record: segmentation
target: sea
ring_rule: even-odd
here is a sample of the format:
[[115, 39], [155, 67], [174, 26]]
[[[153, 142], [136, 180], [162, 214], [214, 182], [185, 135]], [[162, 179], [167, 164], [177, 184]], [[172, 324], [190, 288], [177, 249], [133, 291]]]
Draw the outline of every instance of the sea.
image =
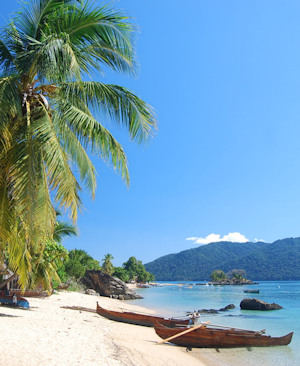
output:
[[[158, 282], [158, 286], [147, 288], [135, 289], [144, 298], [139, 300], [134, 300], [133, 304], [155, 310], [159, 314], [166, 316], [182, 316], [189, 312], [201, 309], [220, 309], [230, 304], [235, 305], [234, 309], [214, 314], [202, 314], [199, 321], [209, 321], [213, 324], [260, 331], [265, 329], [267, 334], [275, 337], [282, 336], [293, 331], [294, 333], [292, 341], [288, 346], [223, 349], [194, 349], [190, 352], [208, 365], [223, 366], [300, 366], [300, 281], [288, 281], [260, 282], [254, 285], [228, 286], [215, 286], [199, 282], [186, 282]], [[245, 298], [257, 298], [266, 302], [280, 304], [284, 309], [269, 311], [249, 311], [240, 309], [240, 301]], [[259, 294], [244, 293], [244, 290], [259, 289]]]

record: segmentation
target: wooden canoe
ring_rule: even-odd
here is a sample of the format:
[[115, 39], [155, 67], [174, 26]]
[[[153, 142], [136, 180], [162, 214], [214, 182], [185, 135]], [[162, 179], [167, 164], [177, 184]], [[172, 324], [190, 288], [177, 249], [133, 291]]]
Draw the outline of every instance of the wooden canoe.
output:
[[9, 293], [14, 293], [18, 296], [33, 297], [47, 297], [53, 294], [53, 290], [52, 290], [49, 292], [41, 290], [23, 290], [25, 291], [18, 289], [13, 289], [9, 291], [11, 292]]
[[168, 318], [158, 317], [150, 315], [138, 313], [128, 312], [124, 311], [124, 312], [113, 311], [102, 308], [97, 301], [97, 307], [96, 311], [98, 314], [111, 320], [132, 324], [137, 325], [152, 327], [154, 326], [154, 322], [159, 322], [159, 323], [169, 327], [174, 327], [178, 325], [187, 325], [189, 322], [189, 318], [182, 319]]
[[[205, 325], [188, 333], [180, 335], [172, 339], [170, 342], [179, 346], [182, 346], [190, 348], [222, 348], [245, 347], [260, 347], [273, 346], [288, 345], [291, 341], [293, 334], [293, 332], [281, 337], [273, 337], [265, 335], [261, 332], [243, 330], [234, 328], [218, 327], [214, 327]], [[181, 333], [185, 329], [175, 328], [168, 328], [157, 322], [154, 325], [155, 331], [160, 338], [166, 339]]]

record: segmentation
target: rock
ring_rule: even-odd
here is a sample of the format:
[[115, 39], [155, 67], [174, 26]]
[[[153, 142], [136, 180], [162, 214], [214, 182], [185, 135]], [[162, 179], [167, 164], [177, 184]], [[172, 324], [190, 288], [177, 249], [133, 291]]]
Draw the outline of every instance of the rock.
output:
[[97, 296], [95, 295], [100, 295], [93, 289], [87, 289], [85, 292], [85, 294], [92, 295]]
[[235, 307], [235, 305], [234, 304], [230, 304], [228, 305], [223, 308], [219, 309], [219, 311], [227, 311], [231, 309], [234, 309]]
[[87, 287], [94, 290], [102, 296], [111, 297], [116, 299], [125, 300], [137, 299], [141, 299], [142, 297], [138, 295], [132, 290], [128, 288], [128, 287], [124, 282], [117, 278], [109, 275], [100, 271], [90, 270], [91, 271], [86, 271], [85, 275], [82, 279], [81, 282]]
[[234, 309], [235, 307], [235, 305], [234, 304], [230, 304], [226, 306], [225, 307], [218, 310], [214, 309], [199, 309], [198, 312], [204, 314], [216, 314], [220, 311], [228, 311], [230, 309]]
[[243, 299], [240, 304], [240, 308], [243, 310], [274, 310], [281, 309], [283, 308], [279, 305], [275, 303], [270, 304], [258, 299], [252, 298], [254, 299], [247, 298], [245, 299]]
[[198, 313], [203, 314], [211, 314], [209, 313], [213, 314], [218, 313], [218, 311], [214, 309], [200, 309], [199, 308]]
[[214, 314], [218, 313], [218, 311], [214, 309], [200, 309], [199, 308], [198, 313], [202, 314], [206, 314], [206, 313], [210, 314]]

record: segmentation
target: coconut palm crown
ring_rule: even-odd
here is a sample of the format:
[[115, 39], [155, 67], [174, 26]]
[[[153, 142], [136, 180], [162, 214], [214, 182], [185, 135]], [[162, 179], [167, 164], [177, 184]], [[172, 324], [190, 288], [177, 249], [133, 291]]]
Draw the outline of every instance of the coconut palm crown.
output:
[[16, 258], [10, 265], [24, 275], [30, 268], [30, 254], [34, 247], [37, 251], [47, 238], [52, 238], [56, 219], [54, 204], [68, 211], [75, 223], [81, 203], [80, 192], [82, 183], [94, 196], [96, 187], [95, 170], [88, 153], [96, 153], [114, 166], [128, 184], [129, 180], [126, 157], [122, 147], [104, 126], [104, 121], [111, 120], [126, 126], [132, 139], [141, 143], [156, 130], [156, 124], [151, 107], [129, 90], [123, 87], [90, 80], [92, 75], [101, 72], [104, 66], [116, 71], [134, 74], [135, 65], [133, 45], [134, 28], [127, 17], [107, 5], [96, 7], [89, 1], [61, 0], [31, 0], [1, 32], [0, 40], [0, 246], [8, 245], [10, 258]]

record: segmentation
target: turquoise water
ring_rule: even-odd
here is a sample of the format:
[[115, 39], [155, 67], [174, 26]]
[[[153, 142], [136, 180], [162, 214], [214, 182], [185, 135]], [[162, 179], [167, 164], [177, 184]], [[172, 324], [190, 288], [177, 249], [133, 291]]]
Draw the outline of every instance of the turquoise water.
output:
[[[179, 284], [170, 282], [162, 287], [154, 287], [136, 290], [144, 298], [140, 300], [135, 300], [134, 304], [153, 309], [161, 314], [170, 316], [183, 315], [187, 312], [200, 309], [219, 309], [229, 304], [235, 304], [235, 309], [215, 314], [209, 314], [201, 315], [201, 321], [209, 321], [214, 324], [257, 330], [267, 329], [266, 334], [274, 336], [282, 336], [294, 330], [294, 334], [291, 344], [287, 346], [262, 348], [222, 350], [217, 354], [212, 354], [216, 365], [240, 365], [255, 366], [260, 365], [293, 366], [300, 365], [300, 281], [282, 281], [278, 282], [261, 282], [257, 285], [251, 286], [212, 286], [196, 285], [192, 282]], [[284, 309], [272, 311], [249, 311], [241, 310], [239, 304], [243, 298], [257, 298], [264, 301], [281, 305]], [[256, 288], [260, 290], [260, 294], [246, 294], [243, 290]], [[196, 354], [200, 354], [201, 350], [195, 350]], [[206, 352], [202, 350], [202, 355]]]

